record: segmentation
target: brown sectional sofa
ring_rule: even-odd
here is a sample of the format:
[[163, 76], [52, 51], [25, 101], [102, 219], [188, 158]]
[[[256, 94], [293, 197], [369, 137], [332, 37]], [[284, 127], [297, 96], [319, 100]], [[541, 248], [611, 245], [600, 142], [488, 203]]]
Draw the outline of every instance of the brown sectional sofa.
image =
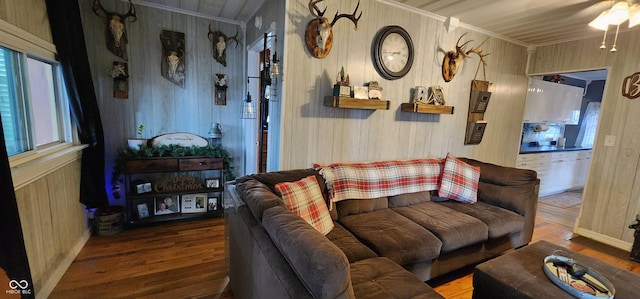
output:
[[339, 201], [331, 212], [335, 227], [330, 233], [324, 236], [288, 210], [274, 191], [275, 183], [296, 181], [315, 174], [326, 197], [327, 189], [321, 176], [313, 169], [282, 171], [247, 176], [237, 179], [225, 201], [227, 226], [228, 230], [229, 274], [235, 298], [443, 298], [423, 282], [457, 269], [493, 258], [506, 251], [526, 245], [531, 241], [534, 224], [539, 182], [534, 171], [499, 166], [469, 159], [462, 160], [481, 169], [477, 204], [467, 204], [435, 197], [428, 192], [422, 192], [375, 199]]

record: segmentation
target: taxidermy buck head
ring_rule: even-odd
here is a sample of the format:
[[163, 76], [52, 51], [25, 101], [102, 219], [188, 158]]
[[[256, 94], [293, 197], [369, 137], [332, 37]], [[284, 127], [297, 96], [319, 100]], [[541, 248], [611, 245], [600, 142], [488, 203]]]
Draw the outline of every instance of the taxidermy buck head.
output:
[[321, 11], [316, 5], [324, 0], [310, 0], [309, 5], [309, 11], [315, 18], [308, 23], [305, 36], [307, 46], [312, 55], [317, 58], [323, 58], [327, 56], [331, 50], [333, 37], [332, 32], [332, 28], [339, 19], [343, 18], [347, 18], [353, 22], [357, 31], [358, 20], [362, 17], [362, 12], [356, 17], [359, 7], [359, 1], [353, 13], [351, 14], [339, 14], [336, 11], [333, 21], [329, 22], [324, 16], [326, 8]]
[[478, 49], [486, 42], [487, 38], [475, 48], [473, 48], [467, 51], [464, 47], [469, 43], [473, 41], [471, 40], [467, 41], [460, 45], [460, 40], [467, 34], [465, 33], [461, 35], [456, 44], [456, 50], [447, 52], [444, 58], [442, 66], [442, 74], [445, 82], [449, 82], [453, 79], [465, 58], [469, 57], [470, 54], [473, 53], [477, 54], [480, 58], [481, 62], [486, 65], [485, 57], [490, 54], [485, 54], [482, 50]]
[[109, 12], [102, 6], [99, 0], [94, 0], [92, 9], [95, 14], [99, 16], [101, 11], [105, 15], [106, 27], [105, 31], [106, 35], [106, 41], [108, 49], [114, 54], [126, 60], [126, 49], [127, 39], [124, 22], [128, 17], [133, 17], [132, 23], [137, 20], [135, 8], [131, 2], [131, 0], [129, 0], [130, 5], [129, 10], [126, 14], [119, 14], [115, 12]]
[[208, 37], [212, 44], [213, 52], [214, 59], [226, 67], [226, 52], [227, 44], [231, 41], [235, 41], [236, 49], [239, 43], [237, 36], [238, 37], [239, 32], [235, 35], [231, 37], [228, 37], [223, 33], [219, 31], [212, 31], [210, 23], [209, 28]]

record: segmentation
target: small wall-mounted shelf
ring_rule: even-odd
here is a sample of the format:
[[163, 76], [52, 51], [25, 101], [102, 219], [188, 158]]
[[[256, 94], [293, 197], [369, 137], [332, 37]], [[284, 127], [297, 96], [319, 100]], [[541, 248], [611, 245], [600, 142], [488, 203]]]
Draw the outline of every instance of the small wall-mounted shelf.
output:
[[452, 106], [437, 105], [418, 103], [401, 103], [401, 111], [406, 112], [422, 113], [429, 114], [454, 114], [454, 107]]
[[330, 107], [352, 109], [360, 109], [383, 110], [389, 110], [390, 101], [382, 100], [359, 99], [353, 98], [348, 98], [332, 96], [327, 96], [324, 100], [324, 105]]

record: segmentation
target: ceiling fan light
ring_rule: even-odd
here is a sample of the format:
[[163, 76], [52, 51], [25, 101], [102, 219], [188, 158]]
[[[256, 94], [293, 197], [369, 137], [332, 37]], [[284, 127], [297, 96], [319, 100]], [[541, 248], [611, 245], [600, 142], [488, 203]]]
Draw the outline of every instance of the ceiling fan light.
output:
[[621, 1], [614, 4], [614, 5], [610, 10], [608, 17], [609, 24], [614, 25], [618, 25], [629, 19], [629, 6], [627, 2], [625, 1]]
[[629, 28], [631, 28], [639, 24], [640, 24], [640, 5], [636, 4], [631, 7], [629, 15], [630, 15], [629, 20]]
[[589, 26], [595, 28], [599, 30], [605, 30], [608, 28], [609, 24], [609, 17], [608, 19], [610, 9], [606, 9], [608, 10], [603, 11], [599, 16], [589, 23]]

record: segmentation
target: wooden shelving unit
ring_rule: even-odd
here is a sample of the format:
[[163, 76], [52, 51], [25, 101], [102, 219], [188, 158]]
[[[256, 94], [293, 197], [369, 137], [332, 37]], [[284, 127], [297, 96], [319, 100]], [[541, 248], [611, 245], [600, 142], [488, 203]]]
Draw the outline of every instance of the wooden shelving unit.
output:
[[389, 110], [390, 105], [390, 101], [384, 100], [356, 99], [358, 98], [348, 98], [332, 96], [327, 96], [324, 100], [324, 105], [330, 107], [350, 109], [358, 109], [381, 110]]
[[[126, 203], [126, 226], [142, 225], [160, 222], [192, 218], [220, 217], [224, 213], [223, 209], [224, 177], [223, 169], [224, 164], [222, 158], [196, 157], [163, 157], [159, 158], [144, 158], [127, 160], [125, 164], [125, 183], [127, 192]], [[182, 198], [187, 194], [204, 196], [204, 206], [202, 211], [194, 212], [184, 211]], [[155, 214], [156, 202], [167, 197], [177, 201], [177, 210], [169, 214]], [[135, 187], [140, 183], [149, 183], [152, 189], [141, 193]], [[148, 215], [142, 216], [137, 208], [138, 204], [146, 204], [148, 211]], [[217, 186], [209, 187], [205, 185], [205, 179], [217, 179]], [[215, 199], [215, 209], [209, 209], [209, 199]]]
[[420, 113], [429, 114], [454, 114], [454, 107], [452, 106], [437, 105], [418, 103], [401, 103], [401, 111], [406, 112]]

